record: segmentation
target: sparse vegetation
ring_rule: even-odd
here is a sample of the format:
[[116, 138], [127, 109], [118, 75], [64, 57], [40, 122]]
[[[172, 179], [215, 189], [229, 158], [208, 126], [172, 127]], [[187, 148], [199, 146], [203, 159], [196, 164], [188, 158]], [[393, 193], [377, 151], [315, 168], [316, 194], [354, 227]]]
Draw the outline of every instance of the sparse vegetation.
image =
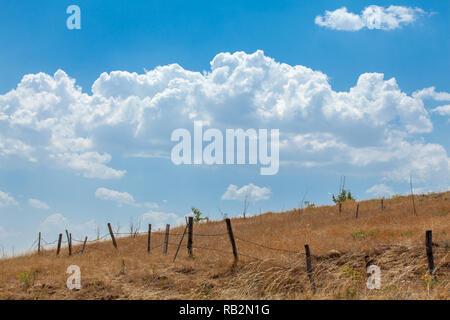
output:
[[359, 231], [352, 232], [351, 234], [354, 240], [355, 239], [364, 239], [366, 238], [366, 234], [363, 230], [359, 230]]
[[28, 269], [18, 274], [17, 277], [23, 284], [25, 288], [28, 288], [34, 284], [35, 279], [36, 275], [36, 271], [34, 270], [28, 270]]
[[336, 196], [333, 193], [332, 198], [332, 199], [335, 204], [343, 203], [346, 201], [355, 201], [355, 197], [354, 199], [349, 190], [342, 189], [340, 193]]
[[312, 202], [308, 201], [304, 201], [305, 207], [308, 209], [316, 207], [314, 206], [316, 205]]
[[333, 193], [332, 195], [332, 199], [335, 204], [341, 204], [347, 201], [355, 201], [355, 197], [354, 199], [350, 191], [345, 189], [345, 176], [342, 176], [341, 178], [339, 190], [340, 190], [336, 197]]
[[345, 277], [353, 281], [358, 281], [362, 279], [362, 276], [360, 272], [348, 266], [344, 266], [341, 270], [341, 272], [344, 276]]
[[202, 214], [200, 210], [195, 208], [196, 207], [192, 207], [191, 210], [194, 215], [194, 222], [209, 221], [209, 218], [207, 217], [202, 217]]
[[[275, 251], [237, 240], [239, 261], [235, 266], [225, 222], [221, 220], [194, 224], [194, 259], [189, 257], [186, 248], [187, 236], [183, 241], [175, 263], [173, 257], [176, 247], [170, 245], [167, 256], [162, 254], [163, 232], [152, 234], [152, 254], [147, 253], [147, 235], [137, 235], [134, 239], [127, 236], [117, 238], [118, 249], [114, 248], [110, 239], [88, 244], [85, 254], [68, 256], [67, 250], [62, 250], [59, 258], [55, 258], [55, 248], [47, 248], [39, 254], [33, 253], [0, 260], [0, 299], [288, 299], [449, 299], [450, 275], [450, 218], [439, 214], [450, 210], [450, 191], [430, 196], [424, 195], [416, 204], [421, 215], [413, 216], [410, 211], [410, 198], [385, 199], [385, 209], [381, 212], [379, 200], [360, 201], [359, 219], [354, 220], [354, 203], [342, 202], [342, 212], [338, 215], [334, 206], [315, 206], [298, 214], [296, 209], [280, 213], [266, 212], [256, 217], [232, 218], [233, 231], [236, 237], [278, 249], [303, 252], [305, 243], [310, 246], [316, 293], [311, 292], [304, 256]], [[366, 285], [366, 256], [382, 269], [381, 290], [367, 290]], [[80, 266], [83, 286], [81, 290], [71, 291], [66, 288], [66, 268], [73, 263]], [[436, 269], [434, 277], [428, 274], [424, 237], [425, 231], [433, 229], [433, 250]], [[178, 243], [185, 226], [171, 228], [171, 242]], [[225, 236], [201, 237], [195, 234], [225, 234]], [[79, 252], [79, 246], [74, 245], [73, 252]], [[204, 250], [199, 248], [214, 248], [214, 250]]]

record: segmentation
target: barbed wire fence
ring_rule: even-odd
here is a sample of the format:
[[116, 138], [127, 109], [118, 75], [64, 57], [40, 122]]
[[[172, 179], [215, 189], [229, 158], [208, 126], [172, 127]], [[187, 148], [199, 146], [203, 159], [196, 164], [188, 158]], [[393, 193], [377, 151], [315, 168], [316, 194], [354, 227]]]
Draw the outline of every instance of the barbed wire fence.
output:
[[[62, 240], [62, 233], [60, 233], [58, 239], [53, 241], [47, 241], [39, 232], [39, 237], [35, 239], [30, 247], [29, 251], [37, 250], [39, 255], [42, 250], [52, 250], [51, 248], [44, 249], [57, 244], [56, 253], [57, 257], [60, 253], [61, 246], [66, 244], [69, 249], [69, 256], [72, 255], [72, 242], [84, 245], [75, 254], [83, 254], [90, 243], [89, 250], [103, 250], [105, 248], [91, 245], [97, 243], [104, 243], [107, 238], [111, 238], [114, 248], [118, 249], [116, 238], [122, 239], [127, 236], [133, 238], [138, 236], [147, 235], [147, 250], [149, 254], [156, 249], [163, 247], [163, 254], [167, 255], [169, 245], [177, 248], [173, 261], [174, 263], [180, 248], [188, 229], [187, 247], [189, 256], [192, 257], [193, 249], [211, 251], [234, 256], [234, 260], [233, 264], [238, 263], [239, 257], [243, 257], [258, 261], [263, 261], [278, 267], [284, 267], [265, 259], [258, 258], [246, 253], [237, 250], [236, 239], [241, 249], [243, 244], [264, 250], [297, 256], [305, 257], [306, 269], [310, 282], [312, 290], [316, 290], [313, 276], [312, 257], [309, 245], [305, 243], [305, 252], [280, 248], [275, 248], [268, 245], [249, 240], [240, 235], [235, 235], [233, 232], [230, 219], [225, 219], [227, 226], [227, 232], [211, 233], [193, 233], [194, 223], [193, 218], [190, 216], [183, 233], [174, 232], [170, 232], [170, 225], [167, 223], [165, 231], [151, 231], [151, 223], [147, 232], [142, 231], [126, 232], [114, 232], [108, 223], [109, 232], [101, 236], [98, 234], [96, 239], [88, 240], [87, 236], [83, 239], [72, 238], [71, 234], [66, 229], [67, 240]], [[214, 238], [228, 236], [232, 249], [231, 251], [200, 245], [194, 244], [193, 237]], [[427, 230], [425, 244], [428, 266], [428, 271], [431, 276], [435, 277], [436, 269], [434, 262], [433, 250], [439, 251], [443, 248], [433, 247], [432, 236], [431, 230]], [[151, 244], [152, 235], [157, 235], [164, 236], [163, 242], [157, 245]], [[408, 248], [423, 248], [423, 246], [415, 245], [392, 245], [386, 244], [383, 246], [404, 246]], [[182, 236], [178, 243], [168, 242], [170, 237]], [[220, 240], [222, 243], [227, 240]]]

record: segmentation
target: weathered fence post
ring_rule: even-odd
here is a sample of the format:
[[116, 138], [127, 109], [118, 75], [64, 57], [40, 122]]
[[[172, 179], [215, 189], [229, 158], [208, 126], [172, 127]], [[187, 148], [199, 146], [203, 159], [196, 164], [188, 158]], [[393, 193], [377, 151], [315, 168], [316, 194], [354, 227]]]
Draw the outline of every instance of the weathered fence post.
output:
[[358, 219], [359, 209], [359, 204], [357, 204], [355, 216], [355, 219]]
[[149, 224], [148, 227], [148, 232], [147, 247], [147, 251], [150, 255], [151, 245], [151, 224]]
[[187, 244], [188, 254], [191, 258], [193, 254], [193, 248], [192, 250], [193, 244], [193, 217], [189, 217], [188, 222], [188, 240]]
[[70, 240], [70, 238], [68, 230], [67, 229], [65, 230], [67, 239], [68, 247], [69, 256], [71, 255]]
[[83, 254], [85, 250], [86, 245], [88, 237], [86, 235], [83, 243], [82, 249], [80, 253], [81, 254]]
[[177, 256], [183, 240], [187, 229], [188, 228], [188, 224], [187, 224], [183, 232], [182, 236], [178, 245], [177, 248], [176, 252], [174, 256], [173, 262], [175, 262], [175, 260]]
[[110, 223], [107, 224], [109, 231], [114, 247], [117, 249], [117, 245], [113, 232], [112, 228]]
[[170, 229], [170, 224], [166, 224], [165, 238], [164, 241], [164, 247], [163, 251], [164, 255], [166, 255], [168, 250], [169, 233]]
[[340, 202], [338, 206], [339, 206], [339, 213], [341, 213], [342, 209], [342, 203]]
[[39, 232], [38, 243], [38, 254], [40, 254], [41, 240], [41, 232]]
[[428, 230], [427, 232], [426, 230], [426, 250], [428, 262], [428, 267], [430, 275], [433, 275], [435, 269], [434, 262], [432, 246], [432, 230]]
[[235, 264], [238, 260], [238, 254], [236, 246], [235, 240], [232, 229], [231, 222], [229, 218], [226, 219], [227, 228], [230, 240], [232, 247], [234, 258], [234, 259]]
[[56, 255], [58, 256], [60, 252], [61, 245], [62, 239], [62, 233], [59, 234], [57, 249]]
[[312, 268], [312, 264], [311, 260], [310, 249], [308, 244], [305, 244], [306, 263], [306, 266], [307, 272], [310, 282], [313, 293], [316, 291], [313, 277]]
[[72, 254], [72, 236], [70, 232], [69, 235], [68, 250], [69, 256], [73, 255]]
[[384, 211], [384, 198], [382, 198], [381, 201], [381, 211]]

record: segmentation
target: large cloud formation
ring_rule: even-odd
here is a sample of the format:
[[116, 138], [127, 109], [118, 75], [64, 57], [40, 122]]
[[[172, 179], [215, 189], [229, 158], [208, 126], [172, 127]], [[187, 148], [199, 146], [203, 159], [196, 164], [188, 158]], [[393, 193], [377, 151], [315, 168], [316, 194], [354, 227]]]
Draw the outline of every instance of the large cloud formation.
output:
[[412, 23], [417, 20], [417, 18], [425, 13], [425, 11], [419, 8], [415, 8], [392, 5], [388, 7], [383, 7], [375, 5], [370, 5], [363, 10], [360, 14], [355, 14], [347, 11], [347, 7], [344, 7], [331, 11], [326, 10], [323, 16], [318, 15], [315, 19], [315, 23], [320, 26], [336, 30], [345, 31], [357, 31], [366, 28], [371, 30], [375, 29], [380, 30], [393, 30]]
[[361, 170], [392, 179], [407, 179], [412, 170], [419, 180], [435, 178], [448, 182], [450, 175], [449, 158], [445, 149], [439, 144], [426, 143], [422, 135], [433, 131], [433, 126], [423, 100], [427, 98], [450, 101], [448, 93], [436, 93], [432, 87], [420, 90], [411, 95], [402, 92], [394, 78], [386, 79], [379, 73], [363, 73], [349, 91], [339, 92], [333, 90], [326, 74], [300, 65], [293, 66], [277, 62], [260, 51], [251, 54], [242, 52], [218, 54], [211, 62], [211, 70], [203, 73], [186, 70], [176, 64], [161, 66], [141, 74], [119, 71], [101, 74], [92, 87], [92, 93], [86, 93], [61, 69], [52, 76], [42, 73], [25, 75], [16, 88], [0, 96], [0, 157], [5, 164], [7, 159], [14, 159], [17, 166], [21, 158], [24, 166], [46, 164], [72, 170], [87, 178], [116, 179], [126, 175], [126, 168], [112, 168], [113, 156], [168, 157], [171, 148], [170, 135], [175, 128], [192, 129], [195, 119], [215, 128], [280, 128], [280, 159], [282, 163], [305, 167], [344, 166], [349, 170]]

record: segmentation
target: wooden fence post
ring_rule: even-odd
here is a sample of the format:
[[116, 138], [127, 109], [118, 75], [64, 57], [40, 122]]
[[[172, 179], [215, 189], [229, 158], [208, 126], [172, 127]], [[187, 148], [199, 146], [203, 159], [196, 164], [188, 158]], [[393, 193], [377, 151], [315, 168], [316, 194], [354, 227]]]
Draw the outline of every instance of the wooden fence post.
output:
[[148, 232], [147, 247], [147, 251], [150, 255], [151, 245], [151, 224], [149, 224], [148, 227]]
[[117, 245], [113, 232], [112, 228], [110, 223], [107, 224], [109, 231], [114, 247], [117, 249]]
[[384, 211], [384, 198], [382, 198], [381, 201], [381, 211]]
[[312, 264], [311, 260], [310, 249], [308, 244], [305, 244], [306, 263], [306, 266], [307, 272], [310, 282], [313, 293], [316, 291], [313, 277], [312, 268]]
[[358, 219], [359, 209], [359, 204], [357, 204], [355, 216], [355, 219]]
[[40, 254], [41, 240], [41, 232], [39, 232], [38, 243], [38, 254]]
[[192, 257], [193, 253], [193, 248], [192, 250], [193, 244], [193, 217], [189, 217], [188, 222], [188, 238], [187, 247], [189, 256]]
[[188, 224], [187, 224], [184, 230], [181, 238], [177, 248], [176, 252], [174, 256], [173, 262], [175, 262], [175, 260], [177, 256], [183, 240], [187, 229], [188, 228]]
[[164, 247], [163, 251], [164, 255], [166, 255], [168, 250], [169, 233], [170, 229], [170, 224], [166, 224], [165, 238], [164, 241]]
[[86, 245], [88, 237], [86, 235], [84, 241], [81, 252], [81, 254], [83, 254], [85, 250]]
[[69, 237], [68, 248], [69, 256], [73, 255], [72, 254], [72, 237], [71, 233], [69, 233]]
[[62, 233], [59, 234], [57, 249], [56, 255], [58, 256], [60, 252], [61, 245], [62, 239]]
[[70, 238], [68, 230], [67, 229], [65, 230], [67, 239], [68, 247], [69, 255], [70, 257]]
[[234, 259], [235, 264], [238, 260], [238, 255], [235, 240], [232, 229], [231, 222], [229, 218], [226, 219], [227, 228], [229, 236], [233, 251]]
[[432, 230], [428, 230], [427, 232], [426, 230], [426, 250], [428, 262], [428, 267], [430, 275], [433, 275], [435, 269], [434, 262], [432, 246]]

